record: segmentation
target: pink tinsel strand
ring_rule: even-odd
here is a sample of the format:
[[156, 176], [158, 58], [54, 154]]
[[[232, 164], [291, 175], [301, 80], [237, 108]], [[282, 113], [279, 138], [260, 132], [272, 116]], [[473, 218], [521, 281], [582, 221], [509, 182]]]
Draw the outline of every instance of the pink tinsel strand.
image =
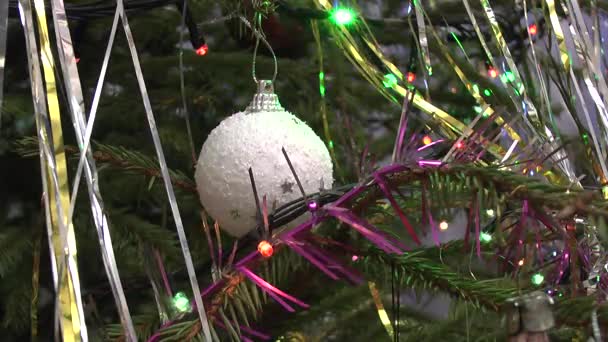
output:
[[405, 227], [412, 238], [416, 242], [419, 246], [421, 243], [413, 227], [408, 220], [396, 201], [392, 195], [390, 190], [388, 186], [384, 181], [381, 175], [376, 174], [373, 176], [380, 188], [383, 193], [388, 200], [395, 211], [398, 215], [402, 223]]
[[429, 144], [422, 146], [418, 148], [417, 147], [417, 152], [420, 152], [424, 150], [440, 143], [444, 142], [444, 139], [441, 139], [434, 141]]
[[159, 268], [166, 292], [169, 297], [173, 297], [172, 289], [171, 288], [165, 268], [161, 258], [160, 254], [157, 249], [154, 249], [154, 255]]
[[341, 273], [353, 283], [357, 285], [363, 283], [364, 279], [358, 274], [355, 271], [344, 265], [338, 260], [330, 255], [324, 250], [310, 243], [306, 244], [306, 248], [308, 252], [324, 262], [328, 265], [328, 269], [335, 269]]
[[419, 160], [418, 162], [419, 166], [423, 167], [426, 166], [435, 166], [435, 167], [443, 165], [442, 164], [442, 162], [437, 160]]
[[402, 252], [400, 249], [394, 246], [385, 238], [377, 232], [377, 229], [362, 219], [343, 208], [332, 207], [326, 206], [326, 209], [329, 214], [335, 217], [339, 220], [349, 225], [363, 235], [378, 247], [389, 253], [394, 253], [401, 254]]
[[338, 280], [340, 278], [319, 260], [299, 246], [297, 242], [293, 241], [286, 241], [287, 245], [295, 252], [305, 258], [314, 265], [327, 275], [334, 280]]
[[[263, 340], [268, 340], [271, 338], [270, 336], [245, 326], [239, 324], [239, 329], [243, 332], [249, 335], [259, 338]], [[226, 330], [226, 326], [221, 322], [217, 320], [214, 323]], [[242, 334], [241, 336], [244, 340], [247, 339], [248, 341], [252, 341], [252, 340]], [[230, 323], [234, 323], [236, 322], [232, 322]]]
[[290, 295], [273, 286], [247, 268], [245, 267], [240, 267], [237, 269], [241, 272], [254, 282], [270, 295], [273, 293], [281, 296], [304, 308], [309, 308], [309, 305]]

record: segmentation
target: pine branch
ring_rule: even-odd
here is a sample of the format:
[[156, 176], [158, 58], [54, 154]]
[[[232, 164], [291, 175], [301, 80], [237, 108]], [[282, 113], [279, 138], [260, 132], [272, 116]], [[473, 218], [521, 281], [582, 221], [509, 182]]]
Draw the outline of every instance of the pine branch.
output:
[[181, 252], [175, 233], [158, 225], [151, 223], [140, 218], [134, 214], [129, 214], [119, 211], [111, 211], [110, 217], [112, 221], [113, 230], [118, 233], [121, 240], [126, 240], [133, 241], [133, 244], [147, 244], [154, 247], [163, 254], [171, 258], [179, 256]]
[[442, 291], [461, 299], [472, 303], [476, 306], [482, 306], [497, 312], [506, 300], [515, 296], [517, 289], [512, 282], [507, 279], [476, 280], [470, 277], [466, 277], [451, 270], [446, 266], [418, 256], [416, 252], [402, 255], [386, 254], [376, 250], [370, 250], [369, 254], [364, 258], [366, 272], [372, 274], [377, 278], [384, 279], [386, 270], [390, 270], [390, 265], [394, 264], [403, 285], [420, 289], [433, 289]]
[[[143, 175], [156, 179], [161, 177], [159, 166], [157, 159], [146, 155], [140, 152], [127, 149], [123, 147], [119, 147], [98, 143], [94, 143], [95, 149], [93, 156], [95, 160], [100, 166], [107, 165], [119, 170], [131, 173]], [[15, 144], [15, 151], [24, 157], [31, 157], [38, 156], [38, 142], [36, 137], [27, 137], [18, 140]], [[190, 178], [180, 171], [169, 169], [169, 172], [173, 185], [190, 193], [197, 193], [196, 186]], [[65, 145], [65, 152], [75, 160], [79, 160], [79, 149], [73, 146]]]
[[[429, 181], [438, 175], [450, 177], [449, 182], [459, 182], [469, 189], [476, 189], [475, 183], [493, 187], [496, 193], [504, 194], [507, 200], [527, 200], [537, 207], [551, 209], [559, 212], [561, 218], [569, 218], [577, 214], [585, 216], [598, 217], [608, 220], [608, 202], [603, 199], [600, 192], [583, 191], [579, 189], [542, 182], [541, 180], [508, 171], [504, 171], [494, 167], [480, 166], [472, 164], [451, 164], [436, 168], [425, 168], [413, 167], [407, 170], [393, 174], [387, 177], [388, 181], [394, 188], [405, 184], [411, 186], [417, 182]], [[368, 207], [379, 199], [383, 197], [383, 192], [375, 183], [362, 197], [357, 199], [354, 210], [358, 212]]]
[[[513, 281], [505, 278], [477, 280], [457, 273], [445, 266], [421, 256], [429, 253], [424, 249], [402, 255], [388, 254], [372, 248], [365, 258], [365, 268], [367, 272], [380, 279], [386, 279], [386, 273], [389, 265], [394, 264], [401, 277], [403, 285], [421, 289], [432, 289], [439, 290], [466, 301], [493, 311], [503, 311], [505, 300], [534, 289], [523, 287], [517, 288]], [[589, 325], [591, 313], [594, 309], [598, 309], [598, 319], [602, 322], [608, 321], [608, 303], [598, 303], [595, 295], [581, 297], [558, 299], [555, 305], [556, 318], [559, 325], [577, 327]], [[432, 247], [427, 250], [436, 249]]]
[[3, 227], [0, 236], [0, 279], [9, 275], [16, 267], [21, 265], [24, 258], [31, 253], [32, 243], [29, 236], [25, 235], [22, 230], [12, 227]]

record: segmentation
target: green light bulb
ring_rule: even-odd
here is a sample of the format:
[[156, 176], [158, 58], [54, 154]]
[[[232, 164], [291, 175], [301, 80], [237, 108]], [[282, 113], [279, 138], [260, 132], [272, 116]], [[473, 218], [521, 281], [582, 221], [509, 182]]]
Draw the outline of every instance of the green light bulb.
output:
[[353, 10], [346, 8], [337, 8], [333, 11], [332, 11], [330, 19], [336, 24], [342, 26], [351, 24], [355, 20], [356, 16]]
[[177, 311], [182, 312], [189, 312], [191, 308], [190, 302], [186, 295], [182, 292], [177, 292], [179, 293], [176, 293], [172, 301], [173, 305]]
[[384, 87], [387, 88], [391, 88], [397, 84], [398, 83], [398, 79], [397, 78], [394, 74], [390, 73], [385, 75], [384, 74], [383, 83]]
[[532, 276], [531, 280], [534, 285], [538, 285], [542, 284], [544, 280], [544, 276], [542, 274], [538, 273], [537, 273]]
[[481, 232], [480, 235], [480, 241], [486, 243], [491, 242], [492, 238], [491, 234], [490, 234], [486, 232]]

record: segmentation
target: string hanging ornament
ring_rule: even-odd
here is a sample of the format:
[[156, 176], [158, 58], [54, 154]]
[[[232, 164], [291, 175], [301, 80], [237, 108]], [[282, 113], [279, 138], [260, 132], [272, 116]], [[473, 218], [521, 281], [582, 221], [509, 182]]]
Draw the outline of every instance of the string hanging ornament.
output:
[[[331, 187], [333, 183], [333, 167], [327, 147], [315, 132], [304, 122], [284, 109], [274, 91], [274, 83], [277, 73], [276, 57], [273, 80], [258, 80], [255, 71], [255, 61], [260, 39], [274, 55], [272, 49], [257, 29], [252, 29], [257, 37], [253, 60], [252, 76], [258, 87], [252, 101], [247, 108], [224, 119], [208, 136], [199, 155], [195, 176], [197, 187], [202, 205], [213, 218], [218, 221], [221, 228], [231, 236], [240, 238], [257, 227], [256, 207], [248, 174], [249, 167], [255, 175], [259, 196], [266, 196], [270, 210], [301, 197], [297, 184], [282, 152], [283, 147], [288, 153], [305, 193], [315, 193], [322, 187]], [[240, 17], [247, 26], [251, 27], [248, 21]]]

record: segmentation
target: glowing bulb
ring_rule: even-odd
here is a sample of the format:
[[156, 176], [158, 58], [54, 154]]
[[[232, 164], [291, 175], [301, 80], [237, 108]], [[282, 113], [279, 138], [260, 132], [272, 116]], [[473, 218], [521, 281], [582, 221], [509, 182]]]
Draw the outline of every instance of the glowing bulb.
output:
[[196, 49], [196, 54], [200, 56], [203, 56], [207, 54], [208, 50], [208, 46], [207, 44], [203, 44], [203, 45]]
[[523, 258], [522, 259], [518, 261], [518, 265], [521, 266], [523, 266], [525, 261]]
[[458, 141], [455, 145], [456, 148], [459, 149], [463, 148], [464, 146], [463, 142], [462, 141]]
[[353, 255], [351, 259], [354, 263], [355, 262], [360, 258], [356, 255]]
[[190, 302], [186, 295], [182, 292], [177, 292], [173, 298], [172, 303], [175, 309], [180, 312], [189, 312], [191, 308]]
[[308, 203], [308, 207], [310, 211], [316, 211], [317, 208], [318, 210], [318, 203], [316, 201], [312, 201]]
[[384, 87], [387, 88], [391, 88], [397, 84], [398, 82], [398, 81], [397, 77], [393, 74], [389, 73], [389, 74], [384, 75], [383, 82]]
[[428, 145], [432, 143], [433, 141], [431, 137], [427, 135], [423, 137], [422, 141], [424, 145]]
[[490, 217], [494, 217], [495, 214], [493, 209], [487, 209], [486, 211], [486, 215]]
[[449, 228], [449, 224], [444, 220], [445, 221], [441, 221], [439, 225], [440, 230], [444, 231], [448, 229]]
[[488, 70], [488, 75], [493, 78], [496, 78], [498, 75], [498, 71], [492, 67], [491, 66]]
[[537, 33], [537, 25], [535, 24], [531, 24], [528, 28], [528, 30], [531, 36], [532, 35], [536, 35]]
[[272, 256], [273, 252], [273, 247], [268, 241], [264, 240], [258, 244], [258, 251], [263, 257], [268, 258]]
[[480, 241], [486, 243], [490, 242], [492, 239], [492, 235], [486, 232], [481, 232], [480, 235]]
[[407, 75], [407, 81], [410, 83], [414, 82], [416, 78], [416, 77], [415, 73], [411, 72], [408, 72]]
[[544, 280], [544, 276], [542, 274], [538, 273], [537, 273], [532, 276], [531, 280], [534, 285], [538, 285], [542, 284]]
[[332, 13], [330, 18], [335, 24], [340, 25], [348, 25], [355, 21], [356, 16], [353, 10], [346, 8], [336, 8]]

